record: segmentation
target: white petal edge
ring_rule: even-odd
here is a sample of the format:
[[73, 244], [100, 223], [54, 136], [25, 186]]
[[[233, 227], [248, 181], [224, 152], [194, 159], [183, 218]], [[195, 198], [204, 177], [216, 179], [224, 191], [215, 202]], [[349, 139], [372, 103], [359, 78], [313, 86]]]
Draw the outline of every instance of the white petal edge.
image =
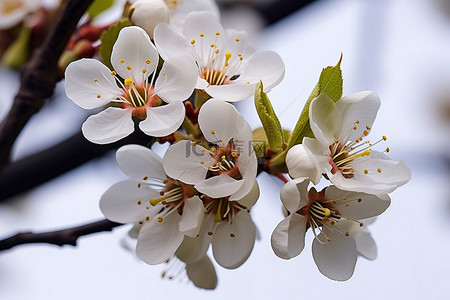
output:
[[244, 180], [237, 180], [229, 176], [225, 172], [217, 176], [214, 176], [199, 182], [194, 186], [198, 191], [205, 194], [210, 197], [215, 198], [227, 197], [231, 195], [240, 189], [240, 187], [244, 184]]
[[124, 145], [116, 151], [116, 160], [119, 166], [124, 173], [131, 178], [145, 181], [147, 176], [150, 179], [156, 179], [163, 181], [167, 179], [162, 164], [162, 158], [160, 157], [150, 149], [140, 145]]
[[272, 249], [278, 257], [285, 259], [290, 259], [300, 254], [304, 248], [305, 244], [305, 236], [307, 228], [307, 223], [308, 219], [305, 217], [295, 213], [293, 213], [280, 222], [272, 233], [271, 240]]
[[184, 119], [185, 115], [185, 107], [183, 103], [179, 101], [175, 101], [166, 105], [155, 107], [146, 107], [146, 119], [139, 123], [139, 128], [146, 134], [150, 136], [159, 137], [166, 136], [176, 131], [181, 125]]
[[205, 255], [205, 256], [198, 261], [190, 264], [186, 264], [186, 272], [189, 278], [193, 283], [196, 287], [204, 289], [211, 290], [216, 289], [218, 281], [216, 272], [214, 266], [209, 257]]
[[111, 70], [98, 60], [84, 58], [70, 63], [66, 69], [65, 74], [65, 88], [67, 96], [77, 105], [85, 109], [91, 109], [103, 106], [111, 101], [116, 99], [117, 96], [121, 95], [121, 91], [117, 85], [114, 76], [111, 75]]
[[183, 212], [179, 224], [179, 230], [184, 234], [190, 237], [195, 237], [199, 233], [202, 222], [205, 214], [203, 202], [197, 195], [193, 197], [186, 200], [183, 208]]
[[244, 211], [240, 211], [235, 214], [234, 218], [231, 224], [227, 222], [221, 222], [213, 236], [212, 245], [213, 253], [217, 263], [225, 268], [231, 269], [236, 268], [245, 262], [252, 250], [254, 245], [256, 234], [256, 228], [249, 214]]
[[282, 188], [280, 193], [280, 197], [282, 202], [284, 206], [289, 212], [294, 213], [307, 204], [308, 204], [308, 190], [307, 190], [309, 183], [309, 179], [300, 177], [290, 181], [285, 184]]
[[110, 107], [95, 115], [90, 116], [82, 125], [82, 131], [85, 138], [94, 143], [101, 144], [108, 144], [119, 140], [131, 134], [134, 130], [134, 123], [132, 119], [132, 110]]

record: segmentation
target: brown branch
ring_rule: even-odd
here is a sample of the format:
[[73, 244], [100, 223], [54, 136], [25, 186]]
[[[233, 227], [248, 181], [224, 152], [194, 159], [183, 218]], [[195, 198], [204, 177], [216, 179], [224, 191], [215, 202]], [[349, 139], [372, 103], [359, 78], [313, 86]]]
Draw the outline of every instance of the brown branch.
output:
[[82, 236], [105, 231], [112, 231], [113, 228], [123, 225], [124, 224], [113, 222], [105, 219], [99, 221], [71, 228], [56, 231], [40, 233], [24, 232], [20, 233], [0, 241], [0, 251], [7, 250], [19, 245], [34, 243], [45, 243], [57, 245], [59, 246], [68, 245], [76, 246], [76, 243], [79, 237]]
[[11, 147], [22, 129], [30, 118], [34, 114], [43, 106], [44, 100], [52, 95], [55, 85], [62, 77], [57, 67], [57, 63], [72, 33], [74, 32], [78, 22], [93, 0], [69, 0], [66, 5], [61, 16], [41, 46], [34, 54], [31, 60], [24, 68], [22, 72], [20, 89], [15, 98], [12, 106], [6, 118], [0, 125], [0, 165], [6, 164], [9, 159]]

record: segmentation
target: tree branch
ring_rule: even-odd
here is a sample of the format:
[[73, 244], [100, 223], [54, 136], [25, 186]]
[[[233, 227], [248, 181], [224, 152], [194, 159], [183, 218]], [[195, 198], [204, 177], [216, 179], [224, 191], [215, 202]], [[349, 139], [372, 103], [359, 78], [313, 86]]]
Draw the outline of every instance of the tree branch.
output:
[[0, 165], [4, 165], [8, 162], [12, 145], [22, 129], [30, 118], [34, 114], [43, 106], [44, 100], [52, 95], [56, 82], [60, 80], [62, 76], [58, 70], [57, 63], [71, 35], [74, 31], [79, 20], [93, 0], [69, 0], [61, 16], [41, 46], [34, 54], [31, 60], [24, 68], [21, 75], [21, 85], [8, 115], [0, 125]]
[[157, 139], [146, 135], [137, 128], [134, 133], [127, 137], [112, 144], [100, 145], [94, 144], [86, 140], [81, 132], [54, 146], [20, 160], [11, 163], [0, 169], [0, 202], [20, 193], [24, 192], [28, 190], [52, 179], [94, 158], [102, 156], [107, 152], [115, 149], [127, 144], [137, 144], [151, 146]]
[[7, 250], [19, 245], [34, 243], [45, 243], [57, 245], [59, 246], [68, 245], [76, 246], [76, 243], [79, 237], [99, 232], [108, 231], [112, 231], [113, 228], [123, 225], [124, 224], [113, 222], [106, 219], [79, 226], [56, 231], [40, 233], [24, 232], [20, 233], [0, 241], [0, 251]]

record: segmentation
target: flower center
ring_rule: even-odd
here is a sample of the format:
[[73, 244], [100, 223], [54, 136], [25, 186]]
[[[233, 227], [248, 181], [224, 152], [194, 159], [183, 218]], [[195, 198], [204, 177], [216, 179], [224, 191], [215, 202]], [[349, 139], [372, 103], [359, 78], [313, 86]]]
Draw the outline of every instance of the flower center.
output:
[[[353, 178], [355, 170], [352, 166], [354, 159], [365, 157], [371, 155], [372, 147], [382, 141], [386, 141], [387, 139], [384, 135], [381, 139], [374, 143], [370, 143], [370, 141], [362, 142], [364, 137], [368, 135], [371, 128], [368, 125], [359, 138], [352, 141], [348, 141], [348, 137], [353, 129], [355, 131], [360, 123], [357, 119], [350, 131], [349, 130], [341, 140], [344, 140], [348, 142], [341, 143], [337, 138], [334, 143], [329, 146], [330, 154], [330, 158], [329, 162], [332, 167], [331, 173], [336, 174], [339, 170], [345, 178]], [[377, 169], [377, 173], [381, 173], [381, 169]], [[388, 146], [384, 152], [389, 152]], [[365, 172], [367, 174], [366, 169]]]
[[[206, 36], [205, 34], [201, 33], [200, 35], [200, 40], [199, 44], [195, 39], [191, 40], [191, 44], [193, 47], [194, 56], [199, 66], [199, 76], [207, 81], [211, 85], [223, 85], [230, 84], [234, 80], [239, 77], [239, 70], [243, 60], [243, 56], [242, 53], [238, 53], [231, 51], [223, 51], [219, 45], [219, 39], [221, 36], [221, 32], [215, 32], [214, 42], [208, 45], [204, 45]], [[236, 43], [240, 42], [240, 38], [234, 38]], [[220, 39], [220, 42], [227, 42], [224, 40]]]
[[335, 199], [325, 199], [325, 189], [319, 192], [317, 192], [315, 188], [311, 188], [308, 193], [309, 204], [301, 208], [297, 213], [304, 216], [308, 217], [308, 222], [307, 226], [312, 228], [313, 233], [318, 240], [322, 242], [319, 237], [322, 235], [325, 237], [326, 241], [331, 242], [331, 239], [323, 232], [323, 228], [326, 227], [333, 230], [336, 230], [349, 237], [349, 232], [343, 232], [334, 226], [342, 219], [345, 219], [358, 222], [361, 227], [364, 224], [358, 220], [354, 220], [343, 215], [338, 208], [344, 206], [348, 206], [353, 202], [361, 203], [362, 199], [360, 198], [349, 199], [346, 197]]
[[165, 2], [169, 9], [172, 14], [176, 8], [181, 5], [183, 1], [181, 0], [166, 0]]

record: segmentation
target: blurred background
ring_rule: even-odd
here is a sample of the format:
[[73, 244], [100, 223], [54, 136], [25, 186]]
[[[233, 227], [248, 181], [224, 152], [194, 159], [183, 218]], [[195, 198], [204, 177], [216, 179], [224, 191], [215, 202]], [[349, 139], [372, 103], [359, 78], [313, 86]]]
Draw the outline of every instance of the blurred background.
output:
[[[130, 227], [122, 226], [112, 232], [100, 233], [80, 238], [77, 247], [40, 244], [20, 246], [0, 253], [0, 299], [170, 299], [174, 298], [191, 299], [256, 299], [324, 297], [331, 296], [337, 299], [424, 299], [437, 299], [450, 295], [446, 286], [450, 264], [447, 260], [450, 243], [450, 176], [450, 0], [315, 0], [285, 16], [275, 17], [262, 8], [281, 6], [280, 11], [289, 8], [289, 1], [248, 1], [222, 1], [223, 22], [227, 28], [250, 29], [256, 48], [274, 50], [280, 54], [286, 65], [286, 76], [283, 82], [268, 94], [283, 126], [287, 129], [293, 129], [302, 108], [324, 67], [336, 64], [343, 52], [344, 95], [364, 90], [374, 90], [383, 101], [370, 136], [387, 136], [391, 159], [406, 159], [412, 171], [411, 182], [391, 194], [392, 205], [370, 228], [378, 247], [378, 257], [374, 262], [359, 258], [353, 277], [345, 283], [332, 281], [321, 275], [314, 264], [310, 249], [313, 236], [308, 232], [305, 249], [299, 256], [288, 261], [281, 260], [273, 254], [270, 244], [271, 232], [283, 217], [279, 199], [280, 181], [265, 174], [258, 176], [262, 196], [251, 212], [260, 234], [249, 260], [236, 270], [227, 270], [216, 265], [219, 283], [215, 291], [200, 290], [187, 280], [183, 272], [170, 271], [179, 275], [172, 279], [162, 279], [161, 274], [168, 266], [149, 266], [134, 257], [133, 253], [120, 245]], [[97, 204], [104, 190], [125, 177], [116, 165], [113, 152], [104, 155], [36, 188], [0, 203], [0, 238], [5, 238], [19, 231], [49, 231], [83, 224], [103, 218]], [[65, 96], [64, 87], [61, 82], [55, 91], [54, 100], [43, 108], [27, 125], [14, 146], [14, 158], [18, 159], [54, 144], [78, 131], [87, 114]], [[18, 74], [2, 68], [0, 72], [0, 119], [4, 116], [18, 87]], [[260, 123], [253, 106], [253, 101], [249, 99], [236, 105], [253, 128], [259, 127]], [[154, 145], [155, 151], [163, 151], [167, 145]]]

